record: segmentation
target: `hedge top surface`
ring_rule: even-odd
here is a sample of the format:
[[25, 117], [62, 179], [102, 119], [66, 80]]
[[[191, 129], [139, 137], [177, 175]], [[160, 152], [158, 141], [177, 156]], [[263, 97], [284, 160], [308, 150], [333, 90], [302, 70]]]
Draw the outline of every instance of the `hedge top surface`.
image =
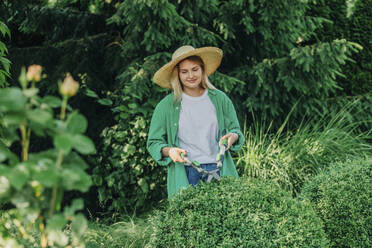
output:
[[228, 177], [220, 182], [203, 184], [199, 187], [189, 188], [183, 191], [171, 201], [168, 209], [164, 211], [159, 211], [152, 220], [153, 233], [148, 247], [328, 247], [328, 242], [323, 231], [321, 221], [316, 215], [308, 201], [299, 201], [291, 197], [290, 193], [284, 191], [270, 182], [243, 179], [239, 181]]

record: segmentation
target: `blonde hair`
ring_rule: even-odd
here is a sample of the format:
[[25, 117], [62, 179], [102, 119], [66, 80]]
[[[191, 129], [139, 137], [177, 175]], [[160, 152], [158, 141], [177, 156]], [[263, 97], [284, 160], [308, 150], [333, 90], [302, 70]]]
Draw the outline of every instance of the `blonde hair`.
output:
[[216, 88], [210, 81], [204, 69], [204, 64], [202, 60], [199, 56], [190, 56], [179, 62], [173, 69], [171, 78], [170, 82], [173, 90], [174, 92], [174, 102], [178, 102], [181, 101], [183, 89], [180, 81], [178, 72], [180, 63], [185, 60], [188, 59], [196, 63], [200, 66], [202, 70], [201, 87], [205, 89], [216, 89]]

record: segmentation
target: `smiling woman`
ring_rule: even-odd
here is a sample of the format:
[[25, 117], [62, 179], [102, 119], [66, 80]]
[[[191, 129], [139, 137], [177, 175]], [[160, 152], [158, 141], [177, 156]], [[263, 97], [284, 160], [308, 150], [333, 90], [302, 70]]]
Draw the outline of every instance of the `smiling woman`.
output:
[[[244, 137], [241, 131], [233, 104], [226, 94], [214, 87], [208, 78], [220, 65], [222, 57], [222, 51], [215, 47], [194, 48], [190, 46], [182, 46], [173, 53], [172, 60], [157, 71], [154, 76], [154, 81], [162, 87], [172, 89], [172, 93], [167, 96], [156, 106], [151, 123], [147, 143], [147, 149], [156, 162], [160, 165], [166, 165], [168, 169], [168, 197], [170, 198], [182, 188], [186, 188], [189, 185], [197, 185], [200, 180], [208, 180], [195, 169], [184, 165], [187, 161], [184, 156], [187, 156], [189, 161], [197, 161], [203, 171], [217, 171], [218, 176], [228, 176], [239, 177], [231, 157], [230, 150], [234, 151], [239, 150], [244, 142]], [[222, 142], [226, 142], [226, 154], [221, 168], [217, 167], [219, 148]], [[226, 135], [222, 134], [227, 131]]]

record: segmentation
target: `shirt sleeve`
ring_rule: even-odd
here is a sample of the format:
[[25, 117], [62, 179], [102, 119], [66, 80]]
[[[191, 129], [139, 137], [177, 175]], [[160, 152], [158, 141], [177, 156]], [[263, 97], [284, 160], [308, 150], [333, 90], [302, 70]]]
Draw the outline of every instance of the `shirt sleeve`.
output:
[[241, 131], [239, 123], [234, 106], [231, 100], [226, 96], [225, 107], [225, 114], [224, 112], [225, 118], [225, 125], [227, 129], [227, 133], [229, 133], [229, 132], [238, 134], [238, 139], [230, 148], [231, 151], [237, 151], [241, 149], [244, 143], [245, 139], [243, 134]]
[[150, 127], [147, 140], [147, 149], [153, 159], [160, 165], [164, 166], [168, 165], [172, 161], [170, 157], [164, 157], [161, 151], [163, 147], [169, 146], [166, 141], [167, 136], [166, 131], [167, 130], [166, 123], [165, 112], [161, 105], [162, 104], [158, 104], [155, 109], [151, 120]]

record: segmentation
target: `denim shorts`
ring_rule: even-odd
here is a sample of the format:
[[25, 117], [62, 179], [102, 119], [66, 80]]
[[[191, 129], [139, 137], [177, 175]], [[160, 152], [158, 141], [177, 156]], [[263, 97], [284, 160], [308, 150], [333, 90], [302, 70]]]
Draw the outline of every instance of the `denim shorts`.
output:
[[[198, 172], [193, 168], [190, 166], [185, 166], [186, 173], [189, 183], [190, 184], [194, 186], [194, 185], [198, 185], [198, 184], [200, 180], [205, 181], [206, 181], [208, 176], [207, 175], [203, 175]], [[210, 171], [214, 170], [217, 168], [217, 164], [215, 163], [208, 163], [206, 164], [201, 164], [200, 167], [205, 170]], [[220, 173], [218, 170], [218, 175], [220, 175]]]

